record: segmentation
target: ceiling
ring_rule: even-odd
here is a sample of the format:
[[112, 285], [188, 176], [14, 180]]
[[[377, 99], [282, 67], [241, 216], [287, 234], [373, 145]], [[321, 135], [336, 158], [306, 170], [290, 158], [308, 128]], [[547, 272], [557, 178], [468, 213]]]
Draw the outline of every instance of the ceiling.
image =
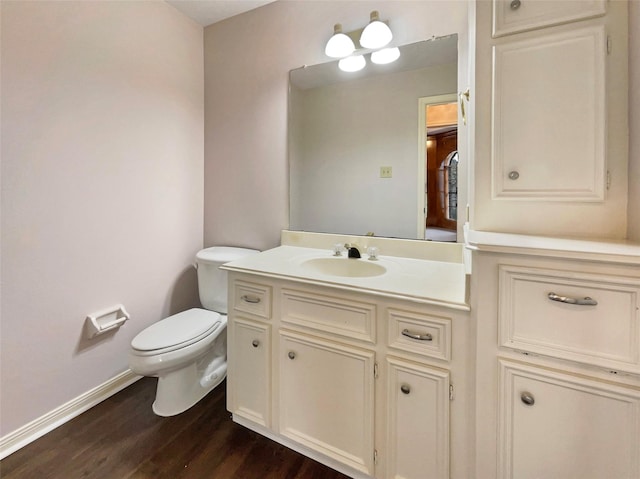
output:
[[203, 26], [207, 26], [225, 19], [245, 12], [273, 2], [275, 0], [165, 0], [171, 5], [184, 14]]

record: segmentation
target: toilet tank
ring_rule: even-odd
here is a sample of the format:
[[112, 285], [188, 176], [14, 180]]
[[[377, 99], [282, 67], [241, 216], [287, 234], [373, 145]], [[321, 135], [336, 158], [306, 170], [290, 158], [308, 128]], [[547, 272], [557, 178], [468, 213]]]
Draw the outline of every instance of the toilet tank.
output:
[[226, 314], [227, 312], [227, 272], [218, 268], [223, 264], [246, 256], [258, 253], [258, 250], [234, 247], [211, 247], [199, 251], [196, 256], [199, 295], [201, 304], [205, 309]]

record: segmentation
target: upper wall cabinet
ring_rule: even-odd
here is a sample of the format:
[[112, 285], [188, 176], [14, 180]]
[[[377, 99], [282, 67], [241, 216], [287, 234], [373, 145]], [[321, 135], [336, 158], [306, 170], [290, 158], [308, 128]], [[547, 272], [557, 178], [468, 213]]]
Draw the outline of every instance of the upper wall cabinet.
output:
[[628, 38], [627, 2], [596, 1], [495, 0], [475, 2], [476, 38], [474, 125], [474, 163], [470, 226], [474, 230], [542, 235], [590, 237], [622, 239], [626, 233], [628, 146]]
[[514, 33], [585, 19], [606, 14], [606, 4], [604, 0], [557, 1], [550, 0], [493, 0], [493, 36], [497, 37]]
[[492, 146], [493, 176], [493, 197], [498, 198], [519, 198], [549, 200], [580, 200], [589, 201], [604, 200], [605, 186], [605, 71], [606, 39], [603, 25], [573, 30], [495, 45], [493, 49], [494, 69], [493, 93], [493, 142]]

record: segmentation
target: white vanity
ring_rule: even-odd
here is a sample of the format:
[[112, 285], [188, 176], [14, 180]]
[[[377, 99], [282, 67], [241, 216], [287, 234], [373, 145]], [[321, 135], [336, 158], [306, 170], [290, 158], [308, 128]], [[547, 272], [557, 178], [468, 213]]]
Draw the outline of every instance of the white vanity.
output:
[[[468, 476], [468, 449], [470, 357], [468, 347], [469, 309], [466, 292], [467, 277], [461, 244], [442, 245], [411, 241], [372, 239], [380, 248], [379, 260], [332, 257], [331, 245], [346, 238], [329, 235], [285, 233], [280, 247], [225, 265], [230, 277], [228, 407], [235, 421], [353, 477], [398, 478], [442, 478]], [[295, 246], [286, 243], [317, 244], [321, 237], [326, 245], [325, 249]], [[418, 250], [415, 258], [387, 255], [411, 250], [411, 245]]]

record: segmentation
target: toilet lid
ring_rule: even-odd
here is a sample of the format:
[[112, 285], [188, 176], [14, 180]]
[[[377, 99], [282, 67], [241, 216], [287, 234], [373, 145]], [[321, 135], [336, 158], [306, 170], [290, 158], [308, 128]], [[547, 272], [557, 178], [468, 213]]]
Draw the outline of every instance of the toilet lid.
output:
[[141, 351], [149, 351], [161, 349], [179, 345], [183, 343], [192, 343], [209, 334], [218, 327], [221, 322], [220, 315], [216, 312], [195, 308], [168, 317], [150, 326], [142, 331], [132, 340], [131, 344], [134, 349]]

